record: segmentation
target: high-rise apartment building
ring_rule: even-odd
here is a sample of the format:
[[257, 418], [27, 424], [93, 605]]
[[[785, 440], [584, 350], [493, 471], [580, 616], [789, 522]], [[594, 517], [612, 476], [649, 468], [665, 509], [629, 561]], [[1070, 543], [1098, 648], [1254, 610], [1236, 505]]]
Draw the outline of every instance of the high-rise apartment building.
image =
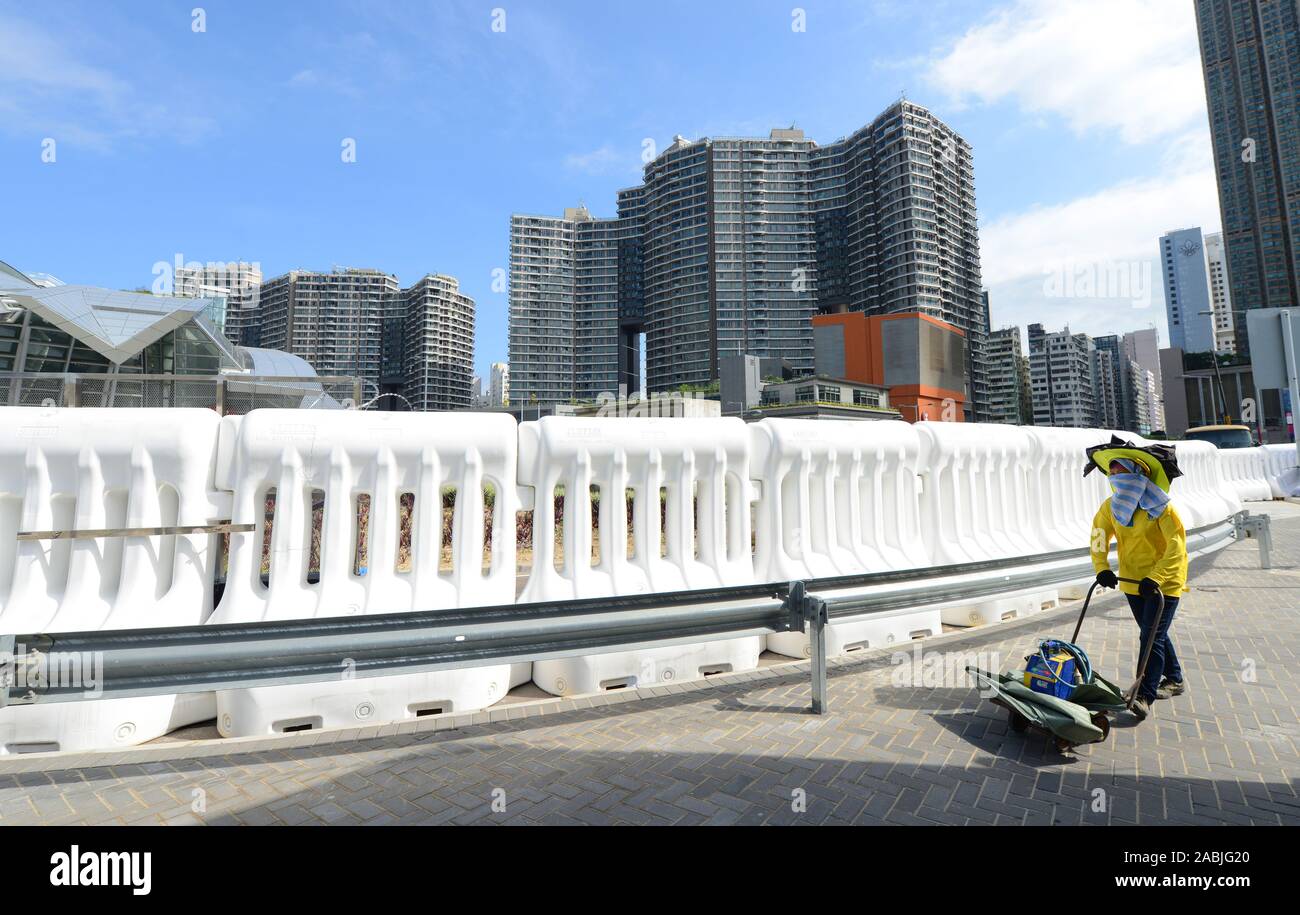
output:
[[1211, 313], [1211, 302], [1206, 270], [1206, 257], [1201, 231], [1198, 227], [1169, 232], [1161, 237], [1159, 245], [1168, 324], [1172, 345], [1186, 352], [1215, 352], [1214, 322]]
[[916, 311], [936, 317], [962, 330], [967, 336], [967, 397], [970, 419], [985, 419], [989, 380], [986, 373], [984, 347], [989, 330], [987, 299], [981, 288], [972, 147], [928, 110], [904, 99], [889, 108], [871, 123], [845, 139], [816, 149], [812, 159], [815, 214], [818, 245], [818, 307], [823, 311], [862, 310], [875, 315]]
[[[1120, 429], [1126, 427], [1125, 406], [1122, 381], [1126, 364], [1121, 365], [1117, 353], [1119, 344], [1116, 337], [1094, 339], [1093, 364], [1094, 404], [1097, 425], [1103, 428]], [[1115, 349], [1103, 346], [1103, 341], [1115, 341]]]
[[1242, 313], [1252, 308], [1293, 306], [1300, 301], [1300, 121], [1300, 5], [1294, 0], [1196, 0], [1195, 5], [1222, 217], [1230, 299], [1235, 315], [1236, 353], [1247, 354], [1246, 323]]
[[262, 283], [260, 298], [260, 346], [288, 351], [307, 360], [320, 375], [357, 376], [370, 383], [376, 394], [384, 371], [385, 322], [400, 306], [398, 279], [391, 275], [371, 269], [338, 268], [329, 274], [296, 270]]
[[1211, 302], [1214, 324], [1215, 349], [1218, 354], [1235, 354], [1235, 336], [1222, 233], [1211, 233], [1204, 236]]
[[1150, 425], [1152, 429], [1165, 429], [1165, 421], [1162, 395], [1161, 397], [1162, 374], [1158, 333], [1155, 327], [1127, 332], [1121, 337], [1121, 346], [1124, 357], [1138, 366], [1138, 372], [1150, 372], [1151, 380], [1148, 385], [1151, 394], [1148, 406]]
[[306, 359], [320, 375], [361, 377], [367, 400], [381, 394], [401, 395], [379, 405], [387, 409], [405, 405], [418, 410], [468, 408], [473, 357], [475, 319], [473, 299], [461, 294], [455, 278], [430, 274], [403, 291], [395, 276], [372, 269], [338, 268], [331, 272], [293, 271], [262, 283], [257, 331], [261, 346], [285, 350]]
[[401, 293], [404, 309], [401, 342], [401, 377], [404, 395], [412, 410], [468, 409], [472, 406], [470, 393], [475, 331], [475, 301], [460, 292], [458, 279], [444, 275], [427, 275]]
[[514, 215], [511, 220], [509, 308], [509, 341], [510, 363], [519, 402], [545, 404], [594, 401], [601, 393], [618, 391], [620, 383], [632, 390], [639, 390], [639, 314], [634, 305], [640, 269], [636, 220], [594, 218], [585, 207], [566, 209], [562, 217]]
[[1094, 346], [1087, 334], [1072, 334], [1067, 326], [1062, 332], [1045, 332], [1041, 324], [1030, 324], [1028, 330], [1031, 385], [1035, 425], [1047, 426], [1092, 427], [1098, 425], [1095, 397], [1094, 367]]
[[1163, 430], [1165, 426], [1162, 393], [1154, 373], [1144, 369], [1137, 362], [1132, 362], [1134, 392], [1136, 420], [1136, 431], [1144, 436]]
[[1028, 364], [1023, 353], [1020, 327], [1008, 327], [991, 332], [987, 338], [985, 363], [989, 381], [988, 400], [989, 422], [1020, 425], [1033, 423], [1032, 412], [1024, 412], [1022, 401], [1023, 388], [1027, 382]]
[[259, 263], [230, 262], [186, 263], [173, 269], [173, 294], [179, 297], [224, 298], [225, 306], [220, 315], [212, 315], [214, 322], [227, 339], [238, 345], [261, 346], [249, 328], [256, 328], [262, 273]]
[[[814, 370], [813, 314], [856, 310], [872, 314], [922, 313], [956, 327], [967, 336], [967, 400], [985, 395], [983, 344], [988, 330], [986, 301], [981, 292], [971, 149], [964, 140], [923, 107], [902, 100], [848, 138], [821, 147], [795, 129], [776, 129], [766, 138], [680, 138], [644, 167], [644, 184], [619, 192], [619, 219], [514, 216], [511, 237], [511, 363], [517, 400], [553, 401], [591, 396], [576, 376], [580, 369], [605, 384], [612, 371], [624, 379], [637, 374], [635, 334], [644, 327], [646, 386], [652, 391], [717, 381], [720, 356], [737, 354], [786, 359], [800, 374]], [[606, 369], [588, 368], [573, 342], [579, 322], [608, 340], [617, 321], [619, 365]], [[616, 267], [579, 274], [574, 266], [583, 251], [579, 227], [588, 224], [588, 232], [618, 239]], [[601, 275], [616, 290], [617, 308], [601, 307], [603, 292], [583, 298], [583, 285]], [[608, 359], [604, 343], [591, 347], [590, 359]], [[982, 403], [968, 408], [969, 418], [978, 418]]]
[[1104, 428], [1130, 431], [1145, 435], [1156, 427], [1157, 404], [1152, 395], [1156, 376], [1133, 358], [1137, 348], [1130, 333], [1123, 336], [1111, 335], [1094, 338], [1094, 380], [1098, 425]]
[[769, 138], [677, 140], [647, 167], [639, 206], [643, 244], [647, 387], [653, 392], [682, 384], [706, 385], [718, 378], [718, 354], [744, 354], [787, 359], [800, 373], [813, 371], [812, 317], [817, 311], [816, 246], [810, 184], [810, 156], [816, 145], [798, 130], [773, 130]]
[[489, 405], [493, 407], [500, 407], [509, 406], [510, 399], [509, 364], [502, 362], [493, 362], [490, 367], [489, 385], [488, 390]]

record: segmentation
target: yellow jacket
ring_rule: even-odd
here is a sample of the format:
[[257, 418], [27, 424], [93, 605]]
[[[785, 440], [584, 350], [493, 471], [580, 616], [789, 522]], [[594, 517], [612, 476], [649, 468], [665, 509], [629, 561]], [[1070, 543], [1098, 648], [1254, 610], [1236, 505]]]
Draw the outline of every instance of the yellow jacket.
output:
[[[1150, 577], [1158, 583], [1163, 594], [1177, 598], [1186, 588], [1188, 565], [1184, 525], [1171, 504], [1167, 505], [1164, 512], [1154, 520], [1140, 507], [1134, 514], [1132, 526], [1124, 527], [1115, 523], [1109, 497], [1100, 507], [1094, 519], [1090, 550], [1095, 573], [1109, 568], [1108, 554], [1111, 538], [1117, 539], [1119, 563], [1118, 577], [1139, 580]], [[1119, 589], [1128, 594], [1139, 594], [1138, 585], [1120, 581]]]

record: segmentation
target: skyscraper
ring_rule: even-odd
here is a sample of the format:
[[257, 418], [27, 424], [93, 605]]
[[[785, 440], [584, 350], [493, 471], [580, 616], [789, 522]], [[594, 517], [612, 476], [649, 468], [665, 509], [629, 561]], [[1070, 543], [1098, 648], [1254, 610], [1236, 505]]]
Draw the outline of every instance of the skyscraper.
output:
[[809, 183], [809, 156], [816, 145], [798, 130], [773, 130], [768, 138], [719, 138], [690, 141], [678, 136], [671, 147], [646, 166], [642, 194], [621, 200], [639, 208], [643, 244], [647, 387], [653, 392], [682, 384], [705, 385], [717, 379], [719, 354], [745, 354], [788, 359], [799, 372], [813, 371], [811, 318], [816, 312], [816, 246]]
[[1121, 346], [1124, 357], [1137, 364], [1139, 373], [1143, 371], [1150, 373], [1151, 379], [1148, 383], [1150, 394], [1148, 408], [1151, 429], [1165, 429], [1165, 420], [1163, 402], [1161, 395], [1162, 373], [1158, 332], [1154, 327], [1127, 332], [1121, 337]]
[[632, 390], [639, 389], [639, 316], [636, 299], [639, 283], [639, 242], [636, 219], [598, 219], [582, 206], [566, 209], [562, 217], [515, 215], [511, 218], [509, 309], [509, 352], [517, 403], [549, 404], [592, 401], [604, 392], [617, 392], [620, 382]]
[[383, 370], [383, 349], [385, 322], [397, 304], [400, 289], [397, 278], [378, 270], [339, 268], [330, 273], [293, 271], [262, 283], [260, 298], [260, 346], [288, 351], [307, 360], [320, 375], [357, 376], [370, 383], [369, 392], [377, 393]]
[[1215, 338], [1204, 246], [1200, 228], [1190, 228], [1169, 232], [1160, 239], [1160, 254], [1171, 345], [1186, 352], [1203, 353], [1215, 351]]
[[404, 310], [400, 351], [402, 391], [412, 410], [466, 409], [471, 407], [471, 383], [475, 328], [475, 301], [460, 292], [458, 279], [444, 275], [427, 275], [401, 293]]
[[[1139, 348], [1134, 332], [1122, 336], [1108, 335], [1094, 338], [1094, 378], [1098, 425], [1104, 428], [1132, 431], [1144, 435], [1161, 426], [1155, 421], [1162, 416], [1157, 398], [1154, 393], [1156, 389], [1156, 376], [1135, 358]], [[1154, 338], [1154, 329], [1135, 333], [1150, 333]]]
[[473, 300], [460, 293], [456, 278], [429, 274], [404, 291], [395, 276], [373, 269], [337, 268], [329, 274], [297, 270], [262, 283], [257, 331], [262, 346], [286, 350], [308, 361], [319, 374], [362, 378], [367, 401], [379, 394], [402, 395], [382, 400], [379, 407], [395, 409], [400, 405], [423, 411], [469, 408], [474, 345], [475, 307]]
[[1067, 326], [1062, 332], [1045, 332], [1041, 324], [1030, 324], [1028, 330], [1031, 385], [1035, 426], [1095, 427], [1098, 423], [1095, 395], [1094, 342], [1085, 334], [1072, 334]]
[[1230, 298], [1235, 315], [1236, 352], [1249, 353], [1243, 312], [1253, 308], [1294, 306], [1300, 299], [1300, 139], [1300, 4], [1293, 0], [1196, 0], [1195, 5], [1221, 209]]
[[503, 362], [493, 362], [490, 367], [490, 372], [488, 392], [489, 406], [496, 407], [508, 406], [510, 394], [509, 365]]
[[[796, 129], [775, 129], [766, 138], [677, 139], [644, 168], [644, 184], [619, 192], [618, 220], [518, 216], [511, 220], [511, 364], [517, 399], [536, 397], [540, 403], [589, 394], [574, 376], [576, 364], [599, 378], [610, 370], [587, 367], [570, 342], [578, 320], [611, 329], [615, 312], [620, 336], [618, 375], [628, 377], [638, 329], [645, 327], [647, 387], [653, 391], [717, 381], [721, 355], [743, 354], [786, 359], [799, 373], [813, 370], [812, 316], [817, 312], [862, 311], [872, 315], [920, 312], [960, 328], [968, 338], [968, 397], [985, 395], [983, 345], [988, 329], [985, 299], [981, 295], [972, 160], [970, 145], [920, 105], [901, 100], [849, 137], [821, 147]], [[587, 279], [573, 270], [581, 249], [578, 226], [588, 222], [619, 239], [616, 278], [617, 309], [597, 308], [600, 297], [583, 302], [579, 289]], [[597, 347], [589, 358], [606, 359], [605, 347]]]
[[1215, 348], [1217, 353], [1228, 354], [1235, 353], [1235, 337], [1230, 295], [1228, 285], [1225, 254], [1222, 233], [1212, 233], [1204, 236], [1208, 270], [1210, 293], [1214, 322]]
[[1030, 424], [1033, 420], [1032, 412], [1022, 412], [1022, 385], [1028, 381], [1025, 377], [1028, 370], [1023, 353], [1020, 327], [1007, 327], [991, 332], [986, 343], [986, 364], [989, 381], [988, 402], [989, 421], [1017, 425]]

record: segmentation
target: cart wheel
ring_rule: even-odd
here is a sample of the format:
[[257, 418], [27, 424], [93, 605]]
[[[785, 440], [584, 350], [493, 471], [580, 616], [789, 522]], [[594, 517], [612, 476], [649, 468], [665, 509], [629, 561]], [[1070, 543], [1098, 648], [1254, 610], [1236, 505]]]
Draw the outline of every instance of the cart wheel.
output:
[[1018, 734], [1022, 734], [1026, 732], [1029, 726], [1029, 721], [1023, 714], [1012, 708], [1008, 708], [1008, 716], [1009, 724], [1013, 732]]
[[1103, 712], [1093, 713], [1091, 717], [1092, 724], [1101, 730], [1102, 735], [1098, 742], [1105, 741], [1108, 737], [1110, 730], [1110, 726], [1108, 716]]
[[1058, 737], [1054, 737], [1054, 743], [1056, 748], [1059, 752], [1064, 753], [1076, 746], [1064, 738]]

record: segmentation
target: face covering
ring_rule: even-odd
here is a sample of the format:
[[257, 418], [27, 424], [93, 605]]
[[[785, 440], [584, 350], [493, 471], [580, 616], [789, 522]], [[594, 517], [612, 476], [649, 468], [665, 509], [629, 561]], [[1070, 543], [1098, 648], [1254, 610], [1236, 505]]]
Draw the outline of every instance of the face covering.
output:
[[1159, 518], [1169, 501], [1169, 496], [1140, 471], [1132, 460], [1118, 458], [1116, 462], [1127, 469], [1125, 473], [1110, 473], [1108, 479], [1112, 492], [1111, 502], [1112, 514], [1117, 523], [1125, 527], [1132, 526], [1134, 515], [1139, 508], [1146, 510], [1151, 519]]

